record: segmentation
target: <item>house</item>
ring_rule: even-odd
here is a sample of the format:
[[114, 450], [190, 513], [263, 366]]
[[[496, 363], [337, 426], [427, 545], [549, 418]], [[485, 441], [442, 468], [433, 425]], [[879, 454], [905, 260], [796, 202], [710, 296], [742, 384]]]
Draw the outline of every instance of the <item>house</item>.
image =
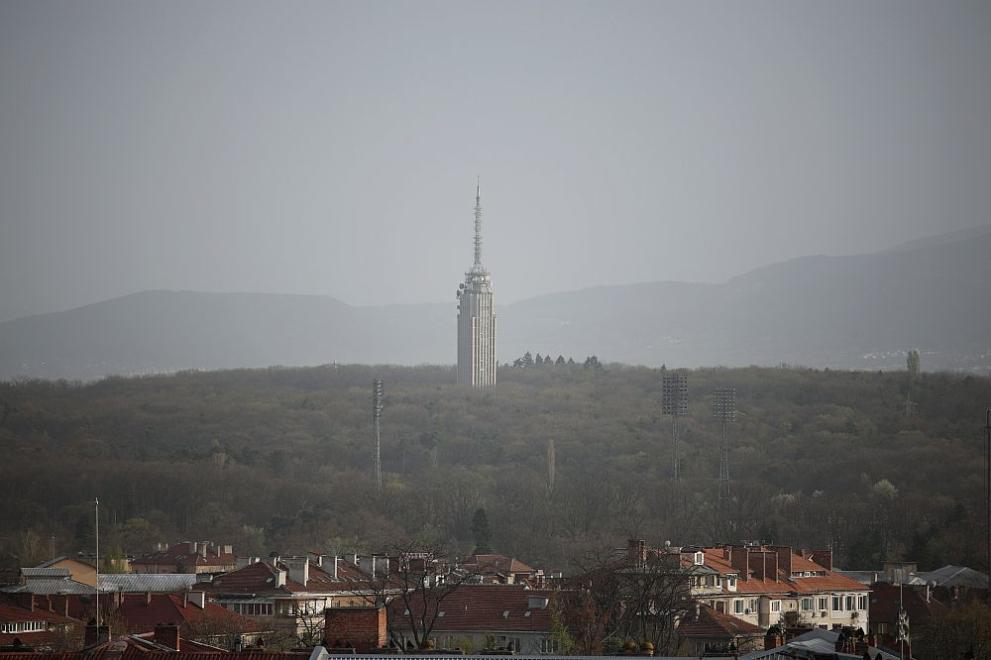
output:
[[65, 597], [39, 597], [32, 594], [5, 595], [0, 602], [0, 646], [17, 646], [21, 644], [32, 647], [61, 647], [71, 634], [78, 621], [67, 616]]
[[[519, 585], [477, 585], [465, 584], [452, 591], [440, 602], [434, 626], [428, 638], [439, 648], [450, 649], [459, 648], [465, 652], [509, 648], [521, 654], [552, 653], [556, 651], [552, 630], [550, 600], [555, 592], [529, 589]], [[398, 596], [388, 605], [388, 628], [393, 642], [404, 648], [414, 644], [410, 619], [417, 620], [424, 612], [424, 599], [412, 598], [409, 606]], [[428, 604], [425, 609], [428, 615], [432, 614], [432, 607]]]
[[948, 612], [948, 607], [933, 596], [933, 590], [930, 585], [920, 586], [875, 583], [870, 598], [870, 626], [869, 631], [878, 644], [893, 648], [897, 646], [897, 638], [899, 613], [902, 608], [907, 613], [910, 626], [914, 629], [921, 627], [932, 619]]
[[765, 630], [751, 623], [718, 611], [707, 605], [695, 604], [680, 622], [677, 629], [678, 636], [681, 641], [680, 649], [700, 656], [717, 651], [749, 651], [761, 648]]
[[[65, 556], [60, 556], [38, 565], [36, 569], [63, 569], [67, 571], [69, 579], [82, 584], [87, 585], [93, 589], [96, 585], [96, 566], [95, 562], [88, 561], [83, 558], [76, 558]], [[21, 569], [22, 577], [27, 569]]]
[[193, 574], [226, 572], [236, 569], [236, 559], [231, 545], [219, 545], [206, 541], [184, 541], [175, 545], [160, 544], [156, 552], [146, 554], [131, 561], [131, 570], [135, 573], [182, 573]]
[[[273, 629], [287, 631], [310, 638], [322, 636], [324, 609], [332, 607], [365, 606], [375, 602], [381, 590], [354, 562], [337, 557], [315, 556], [311, 557], [271, 557], [266, 561], [248, 557], [245, 565], [229, 573], [217, 577], [203, 587], [211, 600], [233, 612], [256, 620]], [[387, 565], [383, 565], [379, 570], [387, 572]]]
[[519, 560], [498, 554], [473, 554], [460, 564], [461, 569], [474, 575], [473, 582], [488, 584], [521, 584], [542, 573], [536, 570]]
[[712, 608], [719, 613], [728, 614], [766, 630], [772, 625], [783, 624], [789, 627], [812, 627], [822, 629], [840, 629], [848, 626], [866, 631], [869, 623], [869, 587], [833, 571], [831, 550], [795, 550], [788, 546], [742, 544], [717, 547], [687, 547], [665, 550], [680, 553], [682, 563], [691, 573], [691, 595], [693, 599]]
[[[18, 570], [19, 578], [15, 584], [0, 588], [0, 593], [22, 593], [42, 595], [93, 594], [96, 588], [91, 584], [87, 584], [71, 579], [70, 568], [60, 567], [51, 568], [23, 568]], [[95, 578], [95, 568], [92, 576]]]

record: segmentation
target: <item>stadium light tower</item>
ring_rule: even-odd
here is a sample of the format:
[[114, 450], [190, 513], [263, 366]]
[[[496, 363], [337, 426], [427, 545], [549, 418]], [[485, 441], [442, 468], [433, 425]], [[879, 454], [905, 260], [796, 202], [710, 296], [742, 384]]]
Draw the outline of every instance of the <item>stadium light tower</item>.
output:
[[727, 425], [736, 420], [736, 399], [735, 388], [729, 387], [715, 389], [715, 397], [713, 403], [713, 415], [720, 423], [721, 440], [720, 449], [719, 496], [720, 503], [729, 496], [729, 480], [730, 476], [729, 457], [729, 449], [727, 433]]
[[665, 374], [662, 378], [662, 415], [670, 415], [672, 419], [672, 443], [673, 479], [676, 483], [680, 478], [679, 429], [678, 418], [688, 415], [688, 395], [687, 374]]
[[375, 379], [373, 383], [373, 419], [375, 439], [375, 476], [377, 488], [380, 492], [382, 488], [381, 442], [380, 425], [381, 414], [383, 409], [383, 385], [381, 379]]

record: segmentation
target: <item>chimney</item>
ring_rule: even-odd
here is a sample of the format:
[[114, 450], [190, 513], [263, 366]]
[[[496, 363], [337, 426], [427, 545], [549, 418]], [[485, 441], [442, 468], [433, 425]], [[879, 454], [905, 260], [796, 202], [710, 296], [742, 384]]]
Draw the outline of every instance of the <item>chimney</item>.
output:
[[333, 577], [335, 580], [339, 579], [338, 570], [339, 565], [340, 561], [340, 557], [335, 554], [333, 561]]
[[232, 545], [226, 543], [223, 547], [223, 552], [225, 555], [229, 555], [233, 554], [233, 550]]
[[154, 632], [154, 641], [158, 644], [166, 647], [175, 651], [180, 651], [180, 641], [178, 624], [172, 623], [160, 623], [155, 625]]
[[774, 549], [777, 555], [777, 562], [778, 566], [785, 574], [789, 578], [791, 577], [792, 569], [792, 548], [789, 546], [773, 546]]
[[283, 563], [288, 568], [288, 578], [305, 586], [309, 583], [309, 560], [305, 557], [284, 558]]
[[315, 565], [322, 568], [323, 566], [325, 555], [321, 554], [315, 554]]
[[193, 591], [187, 592], [188, 596], [189, 602], [201, 609], [205, 609], [206, 597], [205, 592], [201, 591]]
[[109, 626], [105, 625], [101, 625], [98, 630], [95, 620], [86, 625], [84, 636], [84, 647], [88, 647], [109, 641]]
[[198, 544], [198, 552], [202, 558], [206, 558], [208, 550], [208, 542], [204, 541]]
[[386, 611], [384, 607], [346, 607], [342, 608], [327, 608], [325, 612], [324, 643], [334, 643], [330, 640], [347, 640], [352, 648], [359, 653], [369, 653], [386, 646], [388, 641], [386, 621]]
[[727, 545], [723, 547], [723, 558], [727, 561], [731, 561], [732, 555], [732, 550], [731, 546]]
[[274, 587], [284, 587], [286, 583], [286, 571], [280, 569], [274, 568], [273, 573], [275, 580]]
[[750, 553], [749, 549], [745, 546], [740, 546], [731, 548], [731, 565], [739, 570], [740, 574], [739, 576], [740, 580], [745, 581], [748, 579], [748, 572], [750, 561], [749, 557]]
[[198, 543], [195, 541], [188, 541], [188, 554], [198, 554]]
[[824, 549], [820, 550], [810, 550], [811, 559], [813, 562], [822, 566], [828, 571], [832, 571], [832, 551], [829, 549]]

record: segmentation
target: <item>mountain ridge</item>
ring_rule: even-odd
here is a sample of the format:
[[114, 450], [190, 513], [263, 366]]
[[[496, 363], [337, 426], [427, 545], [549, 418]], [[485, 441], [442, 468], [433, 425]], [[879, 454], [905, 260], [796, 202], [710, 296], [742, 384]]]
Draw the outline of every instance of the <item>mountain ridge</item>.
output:
[[[991, 370], [991, 272], [991, 226], [931, 237], [871, 254], [838, 256], [812, 255], [762, 266], [720, 283], [660, 281], [600, 286], [537, 296], [498, 307], [500, 362], [510, 362], [527, 350], [581, 358], [594, 353], [604, 360], [648, 365], [699, 366], [791, 363], [830, 368], [897, 368], [903, 366], [905, 349], [922, 349], [925, 368]], [[0, 323], [0, 378], [25, 377], [88, 379], [114, 374], [140, 374], [191, 369], [310, 365], [333, 362], [395, 364], [454, 363], [455, 302], [357, 306], [320, 294], [224, 293], [154, 289], [65, 310]]]

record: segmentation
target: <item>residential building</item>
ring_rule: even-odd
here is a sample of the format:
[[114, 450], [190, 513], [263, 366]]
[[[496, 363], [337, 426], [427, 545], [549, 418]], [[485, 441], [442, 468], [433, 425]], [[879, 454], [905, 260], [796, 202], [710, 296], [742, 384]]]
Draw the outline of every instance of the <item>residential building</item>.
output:
[[514, 558], [499, 554], [473, 554], [460, 563], [461, 569], [473, 575], [472, 582], [488, 584], [522, 584], [528, 582], [531, 578], [542, 577], [543, 573]]
[[184, 573], [191, 574], [227, 572], [236, 568], [236, 558], [231, 545], [214, 544], [208, 541], [184, 541], [175, 545], [160, 544], [156, 551], [132, 560], [131, 568], [134, 573]]
[[0, 645], [4, 646], [21, 644], [33, 647], [59, 648], [78, 622], [67, 615], [67, 605], [65, 597], [38, 597], [32, 594], [5, 595], [0, 602]]
[[[272, 557], [265, 561], [254, 558], [244, 559], [245, 565], [229, 573], [216, 577], [204, 588], [211, 600], [233, 612], [261, 622], [267, 627], [309, 637], [322, 634], [325, 609], [333, 607], [367, 606], [381, 596], [381, 585], [375, 583], [369, 574], [361, 570], [354, 561], [358, 558], [353, 555], [351, 562], [339, 557]], [[378, 558], [384, 565], [374, 570], [381, 571], [383, 577], [389, 573], [385, 558]]]
[[[437, 648], [448, 649], [458, 648], [466, 652], [511, 648], [520, 654], [557, 653], [552, 632], [552, 620], [549, 606], [553, 591], [527, 589], [520, 585], [463, 585], [448, 594], [440, 603], [435, 623], [429, 637]], [[394, 598], [389, 605], [388, 616], [389, 633], [394, 643], [404, 648], [414, 645], [410, 619], [417, 620], [424, 612], [424, 598], [413, 598], [408, 607], [402, 598]], [[426, 605], [427, 615], [433, 614], [432, 605]]]
[[728, 614], [718, 612], [710, 606], [695, 604], [680, 622], [677, 631], [680, 641], [680, 649], [699, 656], [716, 651], [749, 651], [761, 648], [765, 630], [753, 624]]
[[692, 569], [691, 595], [694, 599], [713, 608], [716, 612], [728, 614], [766, 630], [770, 625], [783, 624], [792, 627], [811, 627], [823, 629], [840, 629], [847, 626], [867, 631], [869, 622], [869, 587], [833, 571], [831, 550], [795, 550], [788, 546], [743, 544], [718, 547], [687, 547], [678, 549], [684, 564]]
[[[68, 577], [73, 580], [93, 588], [96, 586], [96, 564], [95, 560], [88, 560], [82, 557], [77, 558], [66, 556], [60, 556], [38, 565], [36, 569], [65, 569], [68, 573]], [[21, 569], [22, 577], [25, 569]]]

